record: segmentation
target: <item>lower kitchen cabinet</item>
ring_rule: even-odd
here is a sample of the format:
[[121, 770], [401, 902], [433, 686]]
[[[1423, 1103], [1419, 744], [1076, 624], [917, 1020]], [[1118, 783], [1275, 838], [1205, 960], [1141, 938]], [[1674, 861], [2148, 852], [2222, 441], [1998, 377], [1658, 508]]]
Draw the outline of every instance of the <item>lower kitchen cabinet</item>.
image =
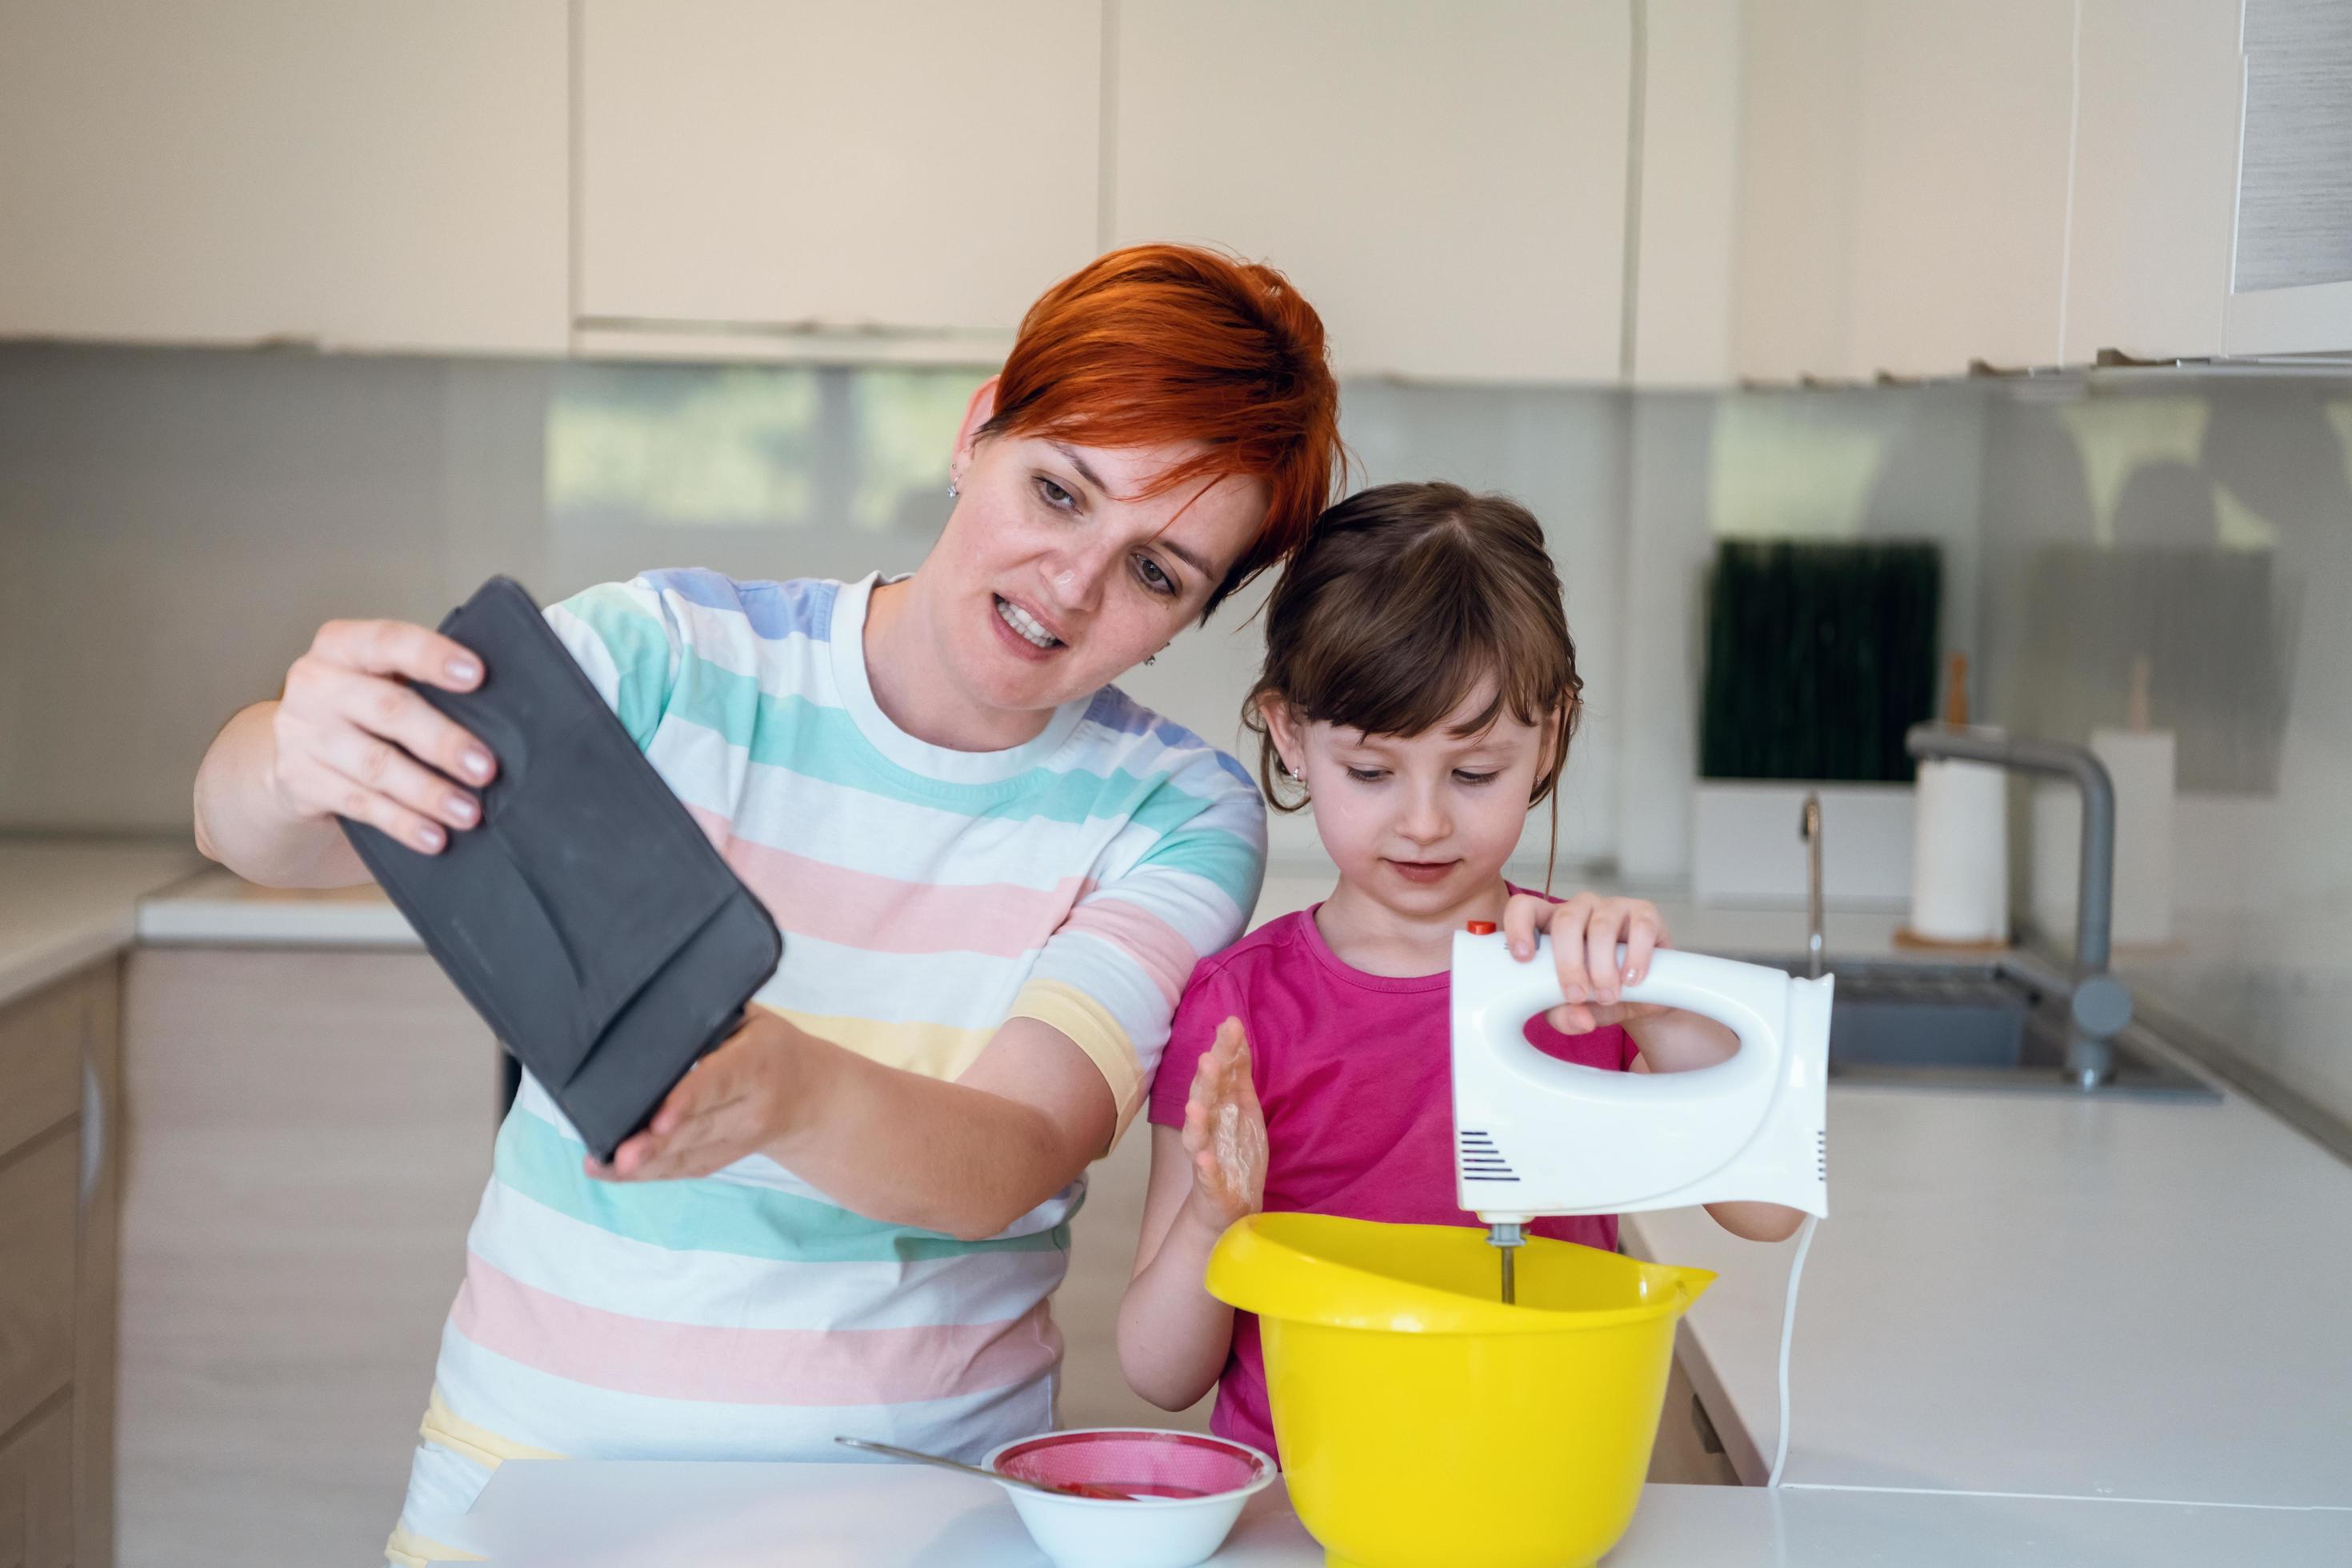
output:
[[98, 1568], [113, 1561], [111, 1505], [116, 1145], [113, 1132], [118, 965], [110, 959], [0, 1006], [0, 1568]]
[[399, 1507], [444, 1320], [462, 1273], [466, 1232], [489, 1171], [499, 1099], [499, 1055], [488, 1031], [427, 956], [414, 952], [147, 946], [130, 958], [123, 995], [126, 1160], [122, 1210], [119, 1527], [123, 1562], [204, 1568], [237, 1563], [378, 1563]]
[[1671, 1368], [1647, 1480], [1654, 1483], [1738, 1485], [1738, 1476], [1677, 1354]]

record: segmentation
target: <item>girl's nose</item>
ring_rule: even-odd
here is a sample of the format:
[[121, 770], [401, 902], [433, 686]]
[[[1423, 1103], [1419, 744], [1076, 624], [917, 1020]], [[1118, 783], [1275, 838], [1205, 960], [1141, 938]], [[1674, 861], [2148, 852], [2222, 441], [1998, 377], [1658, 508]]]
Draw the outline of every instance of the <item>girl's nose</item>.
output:
[[1450, 817], [1438, 791], [1414, 791], [1408, 801], [1404, 816], [1398, 825], [1400, 832], [1416, 844], [1426, 845], [1436, 843], [1448, 836], [1451, 830]]

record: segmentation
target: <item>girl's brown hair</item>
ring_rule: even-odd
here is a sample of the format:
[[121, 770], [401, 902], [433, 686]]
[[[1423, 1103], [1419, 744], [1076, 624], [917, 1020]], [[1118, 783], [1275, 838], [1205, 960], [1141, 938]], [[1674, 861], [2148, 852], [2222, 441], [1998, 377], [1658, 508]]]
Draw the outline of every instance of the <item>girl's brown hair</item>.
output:
[[1277, 811], [1296, 811], [1306, 800], [1279, 758], [1262, 712], [1266, 700], [1279, 700], [1304, 722], [1327, 722], [1370, 734], [1413, 737], [1437, 726], [1491, 679], [1493, 700], [1453, 732], [1467, 736], [1484, 731], [1507, 707], [1518, 721], [1538, 726], [1556, 714], [1559, 721], [1528, 804], [1549, 800], [1556, 856], [1559, 779], [1581, 708], [1581, 682], [1565, 616], [1562, 588], [1536, 518], [1515, 501], [1443, 482], [1388, 484], [1360, 491], [1324, 511], [1288, 565], [1268, 601], [1265, 663], [1244, 706], [1243, 721], [1260, 737], [1259, 775], [1267, 800]]

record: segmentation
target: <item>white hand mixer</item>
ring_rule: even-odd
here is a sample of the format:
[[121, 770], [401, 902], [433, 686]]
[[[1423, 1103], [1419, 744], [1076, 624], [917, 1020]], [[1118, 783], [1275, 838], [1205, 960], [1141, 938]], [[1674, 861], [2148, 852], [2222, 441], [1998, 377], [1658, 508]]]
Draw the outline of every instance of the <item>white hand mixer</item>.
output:
[[[1514, 1258], [1527, 1223], [1537, 1216], [1627, 1213], [1738, 1199], [1772, 1202], [1826, 1217], [1826, 1076], [1833, 977], [1801, 979], [1772, 968], [1673, 950], [1655, 951], [1642, 982], [1622, 988], [1622, 1000], [1684, 1008], [1724, 1023], [1739, 1037], [1737, 1053], [1715, 1066], [1679, 1073], [1636, 1074], [1592, 1068], [1544, 1055], [1524, 1037], [1528, 1019], [1565, 1001], [1547, 937], [1530, 961], [1517, 960], [1488, 921], [1454, 935], [1451, 983], [1451, 1041], [1458, 1205], [1485, 1221], [1500, 1253], [1502, 1301], [1515, 1301]], [[1775, 1485], [1785, 1460], [1789, 1328], [1812, 1221], [1808, 1219], [1792, 1263], [1780, 1354], [1781, 1435], [1771, 1474]]]

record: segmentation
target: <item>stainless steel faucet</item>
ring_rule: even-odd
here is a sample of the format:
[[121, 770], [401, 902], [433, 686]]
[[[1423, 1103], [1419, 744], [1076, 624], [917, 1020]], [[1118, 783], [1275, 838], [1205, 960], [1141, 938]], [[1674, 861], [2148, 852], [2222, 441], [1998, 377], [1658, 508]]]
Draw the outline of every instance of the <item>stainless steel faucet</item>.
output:
[[2070, 1009], [2074, 1029], [2066, 1048], [2065, 1076], [2083, 1089], [2095, 1089], [2114, 1075], [2112, 1038], [2129, 1024], [2133, 1008], [2127, 989], [2109, 974], [2116, 806], [2112, 779], [2096, 755], [2083, 746], [1922, 722], [1906, 731], [1906, 749], [1915, 759], [1967, 759], [2019, 772], [2067, 778], [2078, 786], [2082, 798], [2082, 832], [2073, 989]]
[[1809, 978], [1821, 979], [1824, 967], [1824, 925], [1821, 800], [1818, 792], [1809, 791], [1803, 801], [1800, 832], [1808, 847], [1808, 925], [1807, 948]]

